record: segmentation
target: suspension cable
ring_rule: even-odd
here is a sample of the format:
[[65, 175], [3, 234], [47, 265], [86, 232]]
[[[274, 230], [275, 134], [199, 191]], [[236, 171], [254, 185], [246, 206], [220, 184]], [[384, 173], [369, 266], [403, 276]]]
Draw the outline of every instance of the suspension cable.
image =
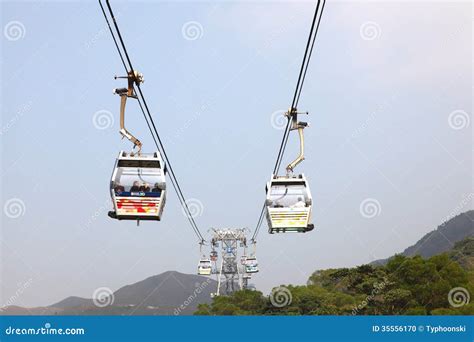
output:
[[[305, 79], [312, 54], [317, 34], [318, 34], [319, 29], [322, 15], [323, 15], [326, 0], [323, 0], [320, 13], [319, 12], [319, 17], [317, 20], [316, 28], [315, 31], [314, 36], [312, 40], [308, 61], [307, 61], [303, 75], [300, 88], [294, 106], [296, 109], [298, 106], [299, 100], [303, 86]], [[317, 13], [318, 9], [316, 7], [316, 13]], [[316, 18], [316, 14], [315, 15], [315, 20]]]
[[[325, 4], [326, 0], [318, 0], [316, 6], [314, 15], [309, 34], [307, 43], [296, 86], [290, 110], [297, 109], [301, 92], [303, 87], [314, 46]], [[289, 136], [291, 123], [291, 117], [289, 114], [287, 125], [277, 159], [274, 170], [274, 174], [278, 174], [278, 173], [286, 147]], [[319, 10], [322, 2], [321, 11]]]
[[112, 29], [111, 27], [105, 11], [101, 1], [99, 0], [99, 4], [100, 6], [105, 19], [110, 32], [117, 50], [123, 65], [126, 71], [127, 72], [128, 72], [128, 68], [127, 67], [116, 39]]
[[[158, 151], [162, 154], [169, 171], [171, 183], [176, 192], [181, 205], [186, 216], [194, 232], [198, 238], [200, 244], [203, 244], [205, 241], [199, 229], [189, 208], [185, 197], [177, 179], [158, 132], [152, 116], [147, 104], [143, 93], [138, 83], [137, 82], [138, 94], [140, 95], [137, 99], [141, 110]], [[129, 56], [112, 9], [108, 0], [105, 0], [116, 31], [122, 47], [122, 49], [128, 63], [129, 68], [128, 68], [119, 46], [116, 38], [108, 19], [101, 1], [99, 0], [99, 3], [118, 52], [126, 72], [134, 70]]]

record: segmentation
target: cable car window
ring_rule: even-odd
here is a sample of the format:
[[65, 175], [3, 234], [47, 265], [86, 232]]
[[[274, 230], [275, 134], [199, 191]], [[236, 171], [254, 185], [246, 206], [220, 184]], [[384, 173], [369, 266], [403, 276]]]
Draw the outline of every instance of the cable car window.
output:
[[305, 186], [301, 184], [293, 185], [275, 185], [275, 184], [271, 186], [269, 198], [271, 202], [269, 206], [274, 208], [285, 207], [292, 207], [296, 208], [301, 207], [306, 207], [309, 200], [308, 192]]
[[[130, 162], [121, 160], [117, 169], [115, 178], [113, 184], [116, 194], [123, 193], [129, 193], [132, 195], [148, 194], [147, 193], [159, 195], [164, 188], [164, 184], [165, 180], [163, 172], [160, 168], [147, 166], [140, 167], [126, 166], [119, 166], [125, 162], [127, 166]], [[131, 161], [141, 165], [148, 165], [146, 164], [141, 164], [143, 161]], [[151, 165], [157, 166], [157, 162], [153, 161]]]
[[247, 259], [245, 264], [248, 266], [257, 266], [258, 264], [256, 259], [254, 258], [249, 258]]
[[123, 160], [123, 159], [118, 161], [118, 167], [128, 167], [149, 168], [156, 168], [160, 169], [160, 162], [157, 160], [142, 160], [144, 159], [138, 160]]

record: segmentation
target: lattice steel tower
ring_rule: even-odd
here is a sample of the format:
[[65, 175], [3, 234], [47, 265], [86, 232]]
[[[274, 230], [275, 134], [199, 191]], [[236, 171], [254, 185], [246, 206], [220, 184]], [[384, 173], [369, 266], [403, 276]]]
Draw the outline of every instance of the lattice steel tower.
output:
[[241, 264], [239, 258], [245, 255], [245, 251], [247, 247], [247, 243], [246, 232], [249, 230], [245, 228], [232, 229], [224, 228], [212, 228], [213, 236], [211, 240], [211, 245], [212, 249], [221, 248], [221, 257], [220, 264], [216, 261], [214, 272], [217, 276], [218, 285], [217, 288], [216, 295], [226, 294], [227, 295], [237, 290], [243, 289], [247, 288], [248, 280], [249, 278]]

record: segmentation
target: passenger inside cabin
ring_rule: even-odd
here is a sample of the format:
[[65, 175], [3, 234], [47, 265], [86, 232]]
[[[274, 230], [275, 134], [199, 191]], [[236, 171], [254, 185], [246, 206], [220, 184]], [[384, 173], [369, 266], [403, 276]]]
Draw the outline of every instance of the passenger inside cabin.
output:
[[140, 191], [139, 183], [138, 181], [134, 181], [132, 187], [130, 188], [130, 192], [136, 192]]
[[150, 188], [148, 184], [149, 183], [144, 182], [142, 186], [140, 186], [139, 191], [142, 192], [150, 192]]
[[116, 184], [114, 189], [117, 194], [121, 193], [121, 192], [125, 191], [124, 187], [118, 183]]
[[155, 183], [154, 188], [153, 187], [152, 192], [161, 192], [161, 189], [159, 187], [159, 183]]
[[283, 206], [278, 200], [274, 200], [276, 201], [273, 201], [273, 207], [276, 208], [283, 208]]
[[293, 203], [292, 208], [301, 208], [306, 206], [306, 203], [304, 202], [302, 197], [298, 197], [298, 201], [294, 204]]

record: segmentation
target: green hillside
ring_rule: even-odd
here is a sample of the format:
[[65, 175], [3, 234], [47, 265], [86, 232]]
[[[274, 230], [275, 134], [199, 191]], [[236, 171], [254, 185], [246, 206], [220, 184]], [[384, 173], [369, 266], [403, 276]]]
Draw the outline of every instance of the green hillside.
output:
[[469, 237], [465, 239], [456, 243], [454, 247], [448, 254], [452, 260], [457, 262], [465, 269], [469, 271], [474, 271], [474, 237]]
[[419, 315], [423, 314], [436, 315], [474, 314], [474, 304], [469, 302], [469, 296], [474, 293], [474, 274], [472, 261], [474, 249], [474, 238], [470, 237], [457, 243], [451, 251], [425, 259], [420, 256], [409, 257], [401, 255], [397, 255], [389, 260], [387, 264], [382, 266], [364, 265], [353, 268], [332, 269], [316, 271], [310, 277], [306, 286], [284, 286], [274, 289], [273, 294], [268, 297], [257, 291], [239, 291], [230, 296], [222, 296], [215, 298], [211, 304], [202, 304], [195, 314], [200, 315]]

